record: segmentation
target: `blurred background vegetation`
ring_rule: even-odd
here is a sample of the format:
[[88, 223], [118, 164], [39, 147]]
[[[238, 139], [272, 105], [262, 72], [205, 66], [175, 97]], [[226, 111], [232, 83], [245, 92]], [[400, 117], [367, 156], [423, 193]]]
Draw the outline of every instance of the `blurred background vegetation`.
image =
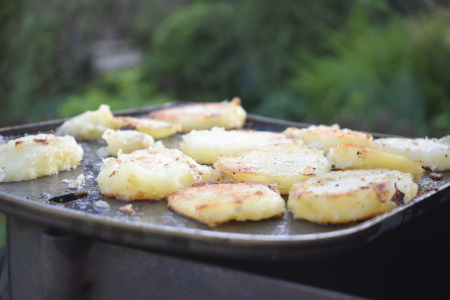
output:
[[114, 110], [173, 101], [220, 101], [238, 96], [242, 98], [244, 108], [250, 113], [300, 122], [328, 124], [336, 123], [351, 129], [411, 136], [439, 137], [450, 133], [450, 0], [343, 0], [337, 1], [315, 0], [228, 0], [134, 0], [80, 0], [76, 1], [52, 0], [0, 0], [0, 127], [72, 116], [106, 103]]

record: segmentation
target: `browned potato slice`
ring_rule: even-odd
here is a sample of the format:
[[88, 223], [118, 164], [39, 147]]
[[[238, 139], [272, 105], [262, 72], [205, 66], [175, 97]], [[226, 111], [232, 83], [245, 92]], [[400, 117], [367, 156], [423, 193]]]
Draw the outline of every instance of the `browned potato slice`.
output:
[[246, 150], [228, 155], [220, 155], [218, 161], [213, 165], [219, 172], [219, 179], [224, 180], [249, 181], [272, 183], [277, 183], [281, 186], [279, 190], [281, 194], [288, 194], [294, 182], [304, 181], [309, 178], [324, 173], [331, 171], [331, 164], [324, 156], [322, 151], [295, 144], [281, 144], [277, 145], [267, 146], [257, 149]]
[[396, 170], [406, 173], [411, 173], [416, 181], [418, 181], [425, 171], [423, 168], [423, 162], [418, 160], [412, 159], [402, 155], [372, 147], [368, 147], [363, 145], [359, 145], [348, 143], [337, 145], [330, 150], [328, 157], [337, 170], [368, 169], [387, 168], [385, 169]]
[[222, 128], [216, 127], [210, 130], [205, 130], [193, 131], [187, 134], [183, 135], [183, 140], [180, 146], [181, 150], [187, 155], [195, 159], [197, 162], [205, 164], [213, 164], [217, 159], [220, 154], [231, 154], [242, 150], [256, 148], [269, 145], [278, 144], [304, 144], [300, 138], [294, 136], [281, 133], [246, 130], [235, 130], [227, 131]]
[[124, 117], [113, 117], [113, 125], [114, 129], [131, 129], [148, 134], [154, 138], [158, 139], [170, 136], [175, 134], [181, 131], [181, 125], [173, 123], [158, 120], [146, 119], [142, 118]]
[[339, 124], [335, 124], [331, 126], [320, 125], [318, 126], [309, 126], [311, 127], [301, 129], [293, 127], [287, 128], [283, 133], [295, 135], [295, 136], [301, 137], [307, 146], [318, 149], [323, 150], [326, 155], [329, 149], [340, 143], [349, 143], [360, 144], [370, 146], [373, 138], [370, 134], [354, 131], [347, 129], [340, 129]]
[[216, 172], [209, 167], [200, 165], [177, 149], [166, 149], [159, 142], [155, 145], [145, 150], [138, 150], [128, 154], [123, 154], [119, 151], [117, 158], [106, 158], [98, 176], [97, 180], [101, 193], [105, 195], [115, 197], [122, 200], [128, 201], [149, 199], [152, 200], [157, 200], [165, 198], [173, 192], [179, 189], [191, 186], [192, 184], [204, 181], [216, 179]]
[[189, 104], [167, 109], [158, 110], [150, 113], [150, 117], [155, 119], [162, 120], [174, 123], [178, 123], [182, 124], [182, 132], [185, 133], [195, 130], [211, 129], [216, 126], [228, 129], [241, 129], [246, 119], [246, 113], [241, 104], [241, 100], [236, 97], [230, 102], [226, 101], [219, 103], [205, 103]]
[[97, 111], [87, 111], [79, 115], [69, 119], [56, 129], [56, 133], [59, 135], [70, 135], [78, 139], [88, 140], [97, 139], [101, 138], [102, 135], [105, 130], [112, 127], [113, 114], [112, 114], [108, 105], [102, 104]]
[[450, 170], [450, 145], [430, 139], [425, 139], [421, 138], [417, 139], [403, 138], [381, 138], [373, 141], [372, 146], [373, 147], [400, 154], [413, 159], [423, 161], [424, 167], [428, 167], [433, 171], [439, 171]]
[[304, 219], [319, 223], [343, 223], [367, 219], [386, 212], [412, 200], [417, 194], [418, 187], [411, 174], [388, 169], [374, 169], [372, 170], [353, 170], [333, 172], [315, 177], [299, 183], [294, 184], [289, 194], [288, 206], [295, 218]]
[[0, 182], [9, 182], [29, 180], [67, 170], [76, 166], [82, 159], [84, 152], [81, 146], [77, 144], [74, 138], [68, 135], [63, 137], [50, 134], [39, 134], [37, 135], [31, 135], [10, 141], [0, 145]]
[[211, 227], [230, 221], [256, 221], [269, 218], [283, 216], [285, 209], [285, 202], [276, 189], [274, 185], [249, 182], [208, 182], [177, 191], [171, 194], [168, 198], [168, 204], [170, 208], [182, 214], [206, 224]]

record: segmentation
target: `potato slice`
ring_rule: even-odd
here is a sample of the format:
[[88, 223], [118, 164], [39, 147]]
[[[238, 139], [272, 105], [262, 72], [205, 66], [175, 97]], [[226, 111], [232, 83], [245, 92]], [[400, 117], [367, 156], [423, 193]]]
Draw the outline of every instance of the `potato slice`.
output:
[[154, 145], [154, 139], [149, 135], [145, 133], [139, 132], [132, 130], [117, 130], [107, 129], [101, 137], [107, 142], [107, 147], [100, 148], [96, 153], [101, 157], [116, 156], [120, 148], [124, 154], [130, 153], [136, 150], [140, 150], [149, 148], [150, 146]]
[[71, 135], [77, 139], [88, 140], [96, 139], [100, 139], [105, 130], [112, 127], [113, 114], [112, 114], [108, 105], [101, 104], [98, 110], [94, 111], [87, 111], [64, 122], [61, 126], [57, 128], [56, 133], [59, 135]]
[[180, 147], [185, 154], [195, 159], [197, 162], [205, 164], [213, 164], [217, 159], [220, 154], [231, 154], [242, 150], [256, 148], [263, 146], [277, 144], [304, 144], [300, 138], [290, 135], [280, 133], [246, 130], [235, 130], [227, 131], [223, 128], [216, 127], [210, 130], [196, 130], [184, 135]]
[[394, 170], [379, 169], [371, 170], [353, 170], [332, 172], [309, 179], [304, 182], [294, 184], [289, 194], [288, 206], [295, 218], [304, 219], [319, 223], [344, 223], [367, 219], [386, 212], [412, 200], [417, 195], [418, 185], [414, 183], [412, 175]]
[[280, 185], [280, 194], [288, 194], [294, 182], [300, 182], [305, 180], [318, 174], [326, 173], [331, 171], [331, 165], [328, 160], [324, 157], [323, 152], [315, 149], [311, 149], [305, 146], [290, 144], [281, 144], [262, 147], [257, 149], [246, 150], [228, 155], [220, 155], [217, 162], [214, 163], [214, 167], [219, 171], [219, 178], [223, 180], [250, 181], [272, 183], [276, 183]]
[[434, 140], [421, 138], [417, 139], [403, 138], [381, 138], [373, 141], [372, 146], [373, 147], [400, 154], [413, 159], [423, 161], [424, 167], [428, 167], [433, 171], [439, 171], [450, 170], [450, 146]]
[[283, 133], [295, 135], [302, 138], [306, 145], [312, 148], [323, 150], [326, 155], [328, 153], [329, 149], [340, 143], [352, 143], [370, 146], [373, 138], [370, 134], [354, 131], [347, 129], [341, 129], [337, 123], [331, 126], [322, 125], [316, 126], [313, 125], [307, 128], [303, 128], [301, 129], [293, 127], [287, 128]]
[[439, 139], [436, 139], [436, 141], [447, 145], [450, 145], [450, 135], [446, 135], [448, 136], [445, 136]]
[[81, 146], [76, 143], [75, 139], [71, 136], [56, 136], [52, 134], [40, 134], [36, 135], [31, 135], [10, 141], [0, 145], [0, 182], [9, 182], [29, 180], [53, 174], [73, 168], [80, 162], [83, 156], [84, 152]]
[[189, 104], [166, 109], [159, 110], [149, 113], [150, 117], [155, 119], [182, 124], [182, 133], [187, 133], [193, 130], [199, 130], [210, 129], [216, 126], [228, 129], [239, 129], [243, 127], [246, 119], [246, 113], [241, 104], [241, 100], [236, 97], [230, 102], [226, 101], [219, 103], [205, 103]]
[[157, 200], [165, 198], [173, 192], [179, 189], [188, 187], [195, 183], [208, 180], [215, 180], [217, 176], [215, 171], [210, 167], [200, 165], [177, 149], [165, 149], [159, 142], [148, 149], [135, 151], [130, 154], [123, 154], [119, 151], [117, 158], [106, 158], [98, 176], [97, 180], [101, 193], [105, 195], [115, 197], [122, 200], [128, 201], [149, 199], [152, 200]]
[[411, 173], [416, 181], [418, 181], [425, 171], [423, 168], [423, 161], [412, 159], [402, 155], [372, 147], [362, 145], [358, 145], [350, 143], [346, 143], [337, 145], [330, 150], [328, 157], [333, 165], [335, 166], [335, 170], [369, 169], [386, 168], [386, 169], [395, 170], [406, 173]]
[[181, 126], [182, 125], [163, 121], [144, 118], [123, 117], [119, 116], [113, 118], [113, 125], [114, 129], [130, 129], [134, 130], [148, 134], [154, 138], [158, 139], [170, 136], [175, 134], [181, 131]]
[[245, 221], [249, 220], [253, 221], [282, 216], [285, 210], [285, 202], [276, 189], [274, 185], [249, 182], [207, 182], [209, 183], [196, 184], [191, 187], [177, 191], [171, 194], [168, 199], [168, 203], [169, 207], [181, 214], [182, 214], [206, 224], [210, 227], [214, 227], [220, 224], [231, 221]]

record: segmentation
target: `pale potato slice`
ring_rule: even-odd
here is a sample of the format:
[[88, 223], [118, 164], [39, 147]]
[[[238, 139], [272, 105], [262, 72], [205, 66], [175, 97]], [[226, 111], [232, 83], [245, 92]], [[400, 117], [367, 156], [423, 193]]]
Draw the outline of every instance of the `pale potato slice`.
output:
[[154, 145], [154, 139], [149, 135], [145, 133], [139, 132], [132, 130], [116, 130], [108, 129], [103, 133], [102, 138], [107, 142], [107, 147], [100, 148], [96, 153], [101, 157], [116, 156], [119, 150], [126, 154], [138, 150], [146, 149], [153, 145]]
[[328, 153], [329, 149], [340, 143], [352, 143], [370, 146], [373, 138], [370, 134], [354, 131], [347, 129], [341, 129], [337, 123], [331, 126], [321, 125], [317, 126], [313, 125], [307, 128], [303, 128], [301, 129], [293, 127], [287, 128], [283, 133], [295, 135], [302, 138], [306, 145], [312, 148], [323, 150], [326, 155]]
[[108, 105], [102, 104], [97, 111], [87, 111], [82, 114], [69, 119], [63, 123], [60, 127], [57, 128], [56, 133], [59, 135], [70, 135], [78, 139], [88, 140], [97, 139], [101, 138], [102, 135], [105, 130], [112, 127], [113, 114], [112, 114]]
[[448, 136], [445, 136], [439, 139], [437, 139], [438, 142], [448, 145], [450, 145], [450, 135], [446, 135]]
[[225, 181], [229, 180], [262, 182], [269, 183], [276, 183], [280, 185], [280, 194], [288, 194], [294, 182], [300, 182], [305, 180], [318, 174], [326, 173], [331, 171], [331, 165], [321, 151], [304, 146], [293, 144], [281, 144], [262, 147], [257, 149], [246, 150], [228, 155], [220, 155], [214, 166], [219, 172], [219, 178]]
[[82, 159], [84, 152], [81, 146], [76, 143], [75, 139], [71, 136], [56, 136], [52, 134], [39, 134], [37, 135], [31, 135], [13, 140], [1, 145], [0, 146], [0, 182], [9, 182], [30, 180], [40, 177], [58, 173], [60, 171], [68, 170], [76, 166]]
[[196, 130], [184, 135], [180, 147], [185, 154], [195, 159], [197, 162], [205, 164], [213, 164], [217, 159], [220, 154], [231, 154], [242, 150], [256, 148], [263, 146], [277, 144], [304, 144], [300, 138], [294, 136], [281, 133], [246, 130], [235, 130], [227, 131], [223, 128], [214, 127], [210, 130]]
[[439, 171], [450, 170], [450, 146], [434, 140], [421, 138], [416, 139], [404, 138], [381, 138], [373, 141], [372, 146], [373, 147], [400, 154], [410, 158], [423, 161], [424, 167], [428, 167], [433, 171]]
[[123, 200], [128, 201], [149, 199], [152, 200], [157, 200], [165, 198], [173, 192], [182, 188], [188, 187], [195, 183], [208, 180], [215, 180], [217, 176], [216, 172], [210, 167], [200, 165], [177, 149], [166, 149], [159, 143], [145, 150], [138, 150], [128, 154], [123, 154], [119, 151], [117, 158], [106, 158], [97, 178], [98, 185], [102, 194]]
[[386, 169], [395, 170], [406, 173], [411, 173], [416, 181], [418, 181], [425, 171], [423, 168], [423, 162], [418, 160], [412, 159], [402, 155], [372, 147], [347, 143], [337, 145], [330, 150], [328, 157], [333, 165], [335, 166], [335, 170], [369, 169], [386, 168]]
[[254, 221], [282, 216], [285, 211], [285, 201], [273, 185], [250, 182], [208, 182], [208, 183], [196, 185], [190, 188], [182, 189], [171, 194], [168, 199], [168, 206], [177, 212], [206, 224], [211, 227], [230, 221], [245, 221], [249, 220]]
[[121, 117], [113, 117], [113, 125], [114, 129], [131, 129], [151, 135], [153, 138], [158, 139], [170, 136], [175, 134], [181, 131], [181, 125], [173, 123], [145, 118]]
[[332, 172], [309, 179], [304, 182], [295, 183], [290, 191], [287, 205], [295, 218], [304, 219], [319, 223], [344, 223], [367, 219], [386, 212], [410, 201], [417, 195], [418, 187], [411, 174], [388, 169], [374, 169], [372, 170], [353, 170]]
[[226, 101], [219, 103], [205, 103], [189, 104], [176, 107], [159, 110], [150, 113], [150, 117], [155, 119], [182, 124], [182, 133], [187, 133], [193, 130], [197, 130], [210, 129], [216, 126], [228, 129], [239, 129], [243, 127], [246, 119], [246, 113], [241, 104], [241, 100], [236, 97], [230, 102]]

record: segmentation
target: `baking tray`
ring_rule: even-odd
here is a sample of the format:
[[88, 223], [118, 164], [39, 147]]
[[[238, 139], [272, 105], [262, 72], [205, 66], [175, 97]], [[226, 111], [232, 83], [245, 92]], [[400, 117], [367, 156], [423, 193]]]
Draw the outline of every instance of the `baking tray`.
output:
[[[0, 183], [0, 211], [11, 217], [22, 218], [46, 226], [90, 237], [124, 245], [168, 253], [236, 259], [271, 260], [295, 260], [319, 258], [338, 254], [366, 244], [437, 206], [450, 198], [450, 172], [443, 172], [444, 178], [437, 182], [428, 177], [428, 172], [421, 179], [419, 186], [422, 194], [409, 203], [384, 214], [363, 222], [358, 222], [342, 225], [321, 225], [302, 220], [295, 220], [288, 210], [282, 218], [253, 222], [231, 222], [212, 229], [196, 221], [176, 213], [167, 208], [167, 201], [139, 201], [131, 202], [136, 213], [128, 214], [120, 212], [118, 208], [129, 203], [101, 195], [95, 181], [102, 163], [94, 151], [105, 145], [102, 139], [88, 142], [79, 141], [85, 152], [82, 162], [74, 169], [29, 181], [6, 183]], [[44, 122], [11, 127], [0, 129], [0, 134], [4, 141], [25, 135], [54, 130], [65, 120], [55, 120]], [[310, 124], [278, 120], [249, 114], [245, 126], [250, 129], [280, 132], [289, 126], [306, 127]], [[151, 111], [181, 104], [173, 102], [158, 106], [151, 106], [115, 112], [114, 115], [145, 116]], [[67, 186], [62, 180], [75, 180], [82, 173], [86, 178], [86, 184], [81, 190], [87, 192], [83, 197], [77, 196], [79, 190]], [[105, 200], [111, 207], [107, 210], [98, 209], [93, 204], [96, 200]], [[167, 145], [173, 145], [180, 137], [176, 136], [162, 141]], [[375, 138], [387, 136], [372, 133]]]

